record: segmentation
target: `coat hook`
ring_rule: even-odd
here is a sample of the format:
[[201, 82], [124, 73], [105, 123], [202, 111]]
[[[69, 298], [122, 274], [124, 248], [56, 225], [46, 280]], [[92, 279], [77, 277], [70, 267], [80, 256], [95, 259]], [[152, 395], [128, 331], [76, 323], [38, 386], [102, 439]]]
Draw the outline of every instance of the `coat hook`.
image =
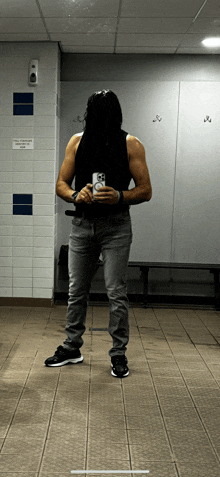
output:
[[204, 122], [208, 122], [206, 121], [211, 122], [211, 118], [208, 116], [207, 115], [205, 120], [204, 118]]
[[163, 119], [158, 115], [156, 115], [156, 119], [153, 120], [153, 122], [159, 121], [159, 122]]

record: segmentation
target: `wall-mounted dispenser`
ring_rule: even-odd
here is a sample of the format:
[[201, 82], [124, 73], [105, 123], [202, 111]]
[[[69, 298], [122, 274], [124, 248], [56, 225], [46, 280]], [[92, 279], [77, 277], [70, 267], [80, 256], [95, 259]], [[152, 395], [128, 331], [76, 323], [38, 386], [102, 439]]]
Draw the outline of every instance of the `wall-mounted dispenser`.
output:
[[31, 60], [30, 64], [29, 65], [29, 73], [28, 82], [30, 86], [34, 86], [38, 85], [38, 60]]

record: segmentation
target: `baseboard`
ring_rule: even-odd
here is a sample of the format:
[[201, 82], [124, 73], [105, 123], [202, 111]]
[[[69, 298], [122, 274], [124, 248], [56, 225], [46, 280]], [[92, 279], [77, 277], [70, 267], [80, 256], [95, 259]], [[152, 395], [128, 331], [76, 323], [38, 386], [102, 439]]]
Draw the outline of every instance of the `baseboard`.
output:
[[11, 306], [32, 307], [52, 307], [54, 303], [52, 299], [44, 298], [35, 298], [15, 297], [1, 297], [0, 300], [0, 306]]
[[[143, 300], [143, 294], [128, 294], [128, 298], [131, 305], [139, 305], [149, 307], [165, 306], [170, 307], [177, 307], [181, 306], [188, 307], [196, 307], [215, 308], [215, 297], [184, 296], [153, 295], [148, 295], [148, 303], [144, 305]], [[103, 304], [108, 303], [108, 299], [107, 294], [103, 293], [91, 293], [89, 296], [89, 303], [99, 304]], [[68, 293], [55, 293], [54, 300], [55, 305], [67, 305], [68, 297]]]

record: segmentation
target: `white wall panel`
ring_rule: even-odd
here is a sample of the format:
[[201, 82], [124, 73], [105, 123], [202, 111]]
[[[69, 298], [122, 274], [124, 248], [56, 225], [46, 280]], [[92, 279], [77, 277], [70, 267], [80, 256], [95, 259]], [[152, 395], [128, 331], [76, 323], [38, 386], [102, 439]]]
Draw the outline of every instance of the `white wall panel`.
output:
[[[179, 262], [220, 263], [220, 222], [219, 218], [220, 202], [220, 162], [219, 158], [220, 144], [220, 92], [219, 83], [205, 82], [181, 83], [180, 96], [180, 106], [177, 161], [176, 175], [173, 244], [173, 260]], [[211, 122], [205, 120], [207, 116], [211, 117]]]

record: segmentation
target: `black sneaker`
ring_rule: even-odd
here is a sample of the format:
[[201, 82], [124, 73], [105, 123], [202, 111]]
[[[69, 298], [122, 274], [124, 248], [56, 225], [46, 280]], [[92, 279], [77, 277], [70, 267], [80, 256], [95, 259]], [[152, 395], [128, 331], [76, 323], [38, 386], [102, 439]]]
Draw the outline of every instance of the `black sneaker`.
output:
[[62, 346], [59, 346], [55, 352], [54, 356], [50, 357], [45, 360], [45, 365], [48, 366], [53, 367], [62, 366], [69, 363], [76, 363], [81, 362], [83, 361], [83, 357], [80, 352], [79, 350], [70, 351]]
[[129, 375], [129, 370], [127, 364], [128, 362], [126, 356], [122, 355], [118, 355], [111, 357], [111, 365], [112, 367], [111, 374], [116, 377], [121, 378], [125, 377]]

